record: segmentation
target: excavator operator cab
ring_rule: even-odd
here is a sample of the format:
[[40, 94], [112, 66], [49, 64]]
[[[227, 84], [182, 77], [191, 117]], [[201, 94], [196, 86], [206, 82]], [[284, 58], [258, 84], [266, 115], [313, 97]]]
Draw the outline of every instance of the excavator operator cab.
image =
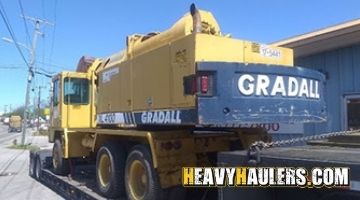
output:
[[67, 105], [73, 105], [77, 104], [86, 105], [89, 103], [89, 80], [86, 78], [69, 77], [65, 77], [64, 80], [64, 91], [63, 89], [64, 97], [64, 104]]
[[90, 127], [91, 119], [90, 115], [91, 109], [91, 99], [90, 95], [91, 82], [87, 74], [88, 73], [70, 72], [62, 72], [57, 75], [53, 78], [53, 82], [51, 118], [51, 127], [58, 128], [86, 128]]

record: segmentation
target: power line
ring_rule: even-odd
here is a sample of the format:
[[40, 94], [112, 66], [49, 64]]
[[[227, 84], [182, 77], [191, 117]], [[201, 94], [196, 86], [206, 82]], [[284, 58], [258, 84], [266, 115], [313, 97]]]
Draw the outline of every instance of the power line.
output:
[[42, 68], [36, 68], [36, 69], [48, 74], [55, 74], [55, 72], [47, 71], [46, 69]]
[[[45, 62], [45, 54], [46, 44], [45, 40], [46, 42], [46, 37], [43, 37], [42, 44], [42, 65], [43, 69], [45, 67], [43, 63]], [[41, 0], [42, 14], [42, 18], [46, 19], [44, 18], [46, 18], [45, 9], [45, 1], [43, 0]]]
[[55, 68], [57, 68], [62, 70], [66, 70], [68, 69], [64, 67], [64, 65], [57, 64], [44, 62], [38, 61], [36, 62], [38, 63], [42, 63], [40, 64], [51, 66]]
[[42, 17], [45, 18], [46, 18], [45, 15], [45, 1], [43, 0], [41, 1], [42, 13]]
[[42, 75], [48, 78], [52, 78], [52, 75], [42, 72], [36, 71], [35, 69], [34, 73], [41, 75]]
[[31, 44], [29, 31], [28, 28], [26, 21], [24, 17], [25, 16], [23, 7], [22, 2], [21, 0], [18, 0], [18, 2], [21, 12], [24, 25], [27, 37], [27, 41], [29, 46]]
[[25, 69], [22, 67], [12, 67], [0, 66], [0, 69]]
[[13, 64], [0, 64], [0, 67], [20, 67], [24, 68], [24, 65], [22, 64], [17, 64], [11, 63]]
[[54, 21], [53, 19], [54, 23], [52, 37], [51, 48], [50, 53], [49, 60], [50, 64], [52, 62], [52, 58], [54, 49], [55, 37], [56, 30], [57, 18], [57, 6], [58, 2], [59, 1], [55, 0], [54, 7]]
[[1, 0], [0, 1], [0, 5], [1, 9], [0, 10], [0, 14], [5, 24], [7, 29], [10, 34], [11, 38], [12, 38], [17, 49], [24, 62], [25, 62], [27, 66], [30, 66], [23, 53], [20, 48], [19, 43], [18, 45], [17, 40], [15, 34], [14, 34], [11, 26], [8, 20], [6, 12], [1, 1]]

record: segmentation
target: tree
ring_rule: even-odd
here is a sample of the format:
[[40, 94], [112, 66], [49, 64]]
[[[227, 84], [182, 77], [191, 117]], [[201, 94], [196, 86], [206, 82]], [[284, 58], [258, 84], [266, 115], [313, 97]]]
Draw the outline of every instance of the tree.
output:
[[20, 106], [16, 108], [10, 112], [6, 113], [3, 114], [4, 117], [9, 117], [13, 115], [17, 115], [22, 117], [23, 118], [24, 111], [25, 107], [24, 106]]

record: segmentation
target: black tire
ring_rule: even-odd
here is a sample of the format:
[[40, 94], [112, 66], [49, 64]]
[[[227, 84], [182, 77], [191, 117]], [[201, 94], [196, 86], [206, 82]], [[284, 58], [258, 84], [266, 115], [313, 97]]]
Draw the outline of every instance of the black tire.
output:
[[[96, 164], [96, 173], [97, 187], [100, 193], [104, 196], [110, 198], [114, 198], [125, 195], [124, 177], [124, 173], [126, 154], [125, 150], [121, 144], [113, 142], [108, 142], [99, 149], [97, 153]], [[103, 170], [105, 165], [109, 167], [109, 171]]]
[[54, 173], [58, 175], [68, 175], [70, 172], [69, 160], [63, 158], [63, 152], [62, 145], [60, 141], [60, 139], [56, 139], [53, 147], [52, 156], [53, 163]]
[[35, 160], [35, 173], [34, 171], [35, 175], [35, 178], [38, 180], [42, 179], [41, 178], [42, 169], [42, 165], [40, 157], [36, 156], [34, 162]]
[[36, 162], [36, 158], [33, 154], [30, 158], [29, 171], [29, 176], [35, 178], [35, 170]]
[[[135, 145], [131, 150], [126, 160], [125, 175], [126, 184], [125, 185], [128, 200], [134, 200], [145, 199], [143, 200], [152, 199], [157, 200], [164, 199], [164, 193], [161, 187], [159, 180], [158, 175], [154, 168], [150, 150], [147, 146], [143, 145]], [[144, 175], [136, 177], [136, 171], [142, 171]]]

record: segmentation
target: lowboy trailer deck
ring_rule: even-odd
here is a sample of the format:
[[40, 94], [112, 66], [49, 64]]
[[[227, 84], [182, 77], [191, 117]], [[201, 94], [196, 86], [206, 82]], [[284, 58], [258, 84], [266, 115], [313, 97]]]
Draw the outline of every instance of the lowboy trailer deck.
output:
[[96, 193], [96, 187], [94, 182], [95, 176], [95, 170], [94, 165], [88, 164], [81, 165], [73, 169], [72, 176], [60, 176], [55, 174], [52, 167], [52, 149], [45, 149], [37, 151], [30, 151], [30, 164], [29, 175], [37, 180], [54, 191], [61, 196], [66, 199], [77, 200], [81, 199], [85, 200], [103, 200], [107, 199], [101, 196]]
[[[97, 194], [99, 193], [95, 183], [96, 175], [96, 167], [92, 161], [85, 161], [73, 160], [73, 167], [69, 176], [63, 176], [55, 174], [52, 164], [52, 149], [41, 149], [43, 150], [30, 151], [30, 161], [29, 176], [30, 176], [55, 192], [65, 199], [70, 200], [104, 200], [109, 199]], [[203, 189], [194, 188], [192, 189], [188, 189], [185, 193], [184, 190], [172, 191], [171, 192], [169, 199], [178, 200], [185, 199], [194, 200], [204, 198], [207, 200], [216, 200], [217, 196], [216, 189], [210, 192]], [[119, 197], [111, 199], [115, 200], [126, 200], [126, 197]]]
[[[345, 147], [337, 144], [333, 146], [311, 145], [292, 147], [281, 147], [265, 149], [260, 152], [260, 162], [256, 164], [249, 162], [248, 151], [242, 151], [220, 152], [217, 154], [218, 160], [218, 167], [247, 166], [252, 167], [272, 167], [276, 166], [281, 167], [304, 167], [309, 170], [315, 167], [350, 167], [350, 187], [340, 188], [308, 188], [284, 187], [268, 188], [260, 187], [256, 188], [252, 187], [222, 187], [218, 188], [217, 196], [219, 200], [232, 200], [241, 198], [247, 200], [257, 199], [272, 200], [282, 200], [288, 199], [297, 200], [312, 199], [335, 200], [340, 199], [355, 200], [360, 198], [360, 150], [353, 145]], [[95, 177], [95, 167], [92, 163], [76, 165], [72, 170], [71, 176], [62, 176], [56, 175], [53, 171], [52, 164], [51, 149], [30, 152], [30, 170], [28, 174], [53, 190], [66, 199], [85, 199], [89, 200], [96, 199], [100, 200], [107, 199], [97, 193], [96, 185], [94, 181]], [[195, 188], [200, 190], [199, 194], [193, 193], [183, 194], [177, 193], [181, 199], [185, 195], [187, 199], [196, 199], [204, 196], [204, 199], [216, 199], [214, 192], [210, 195], [199, 188]], [[319, 144], [317, 141], [312, 144]], [[119, 199], [126, 199], [123, 196]]]

